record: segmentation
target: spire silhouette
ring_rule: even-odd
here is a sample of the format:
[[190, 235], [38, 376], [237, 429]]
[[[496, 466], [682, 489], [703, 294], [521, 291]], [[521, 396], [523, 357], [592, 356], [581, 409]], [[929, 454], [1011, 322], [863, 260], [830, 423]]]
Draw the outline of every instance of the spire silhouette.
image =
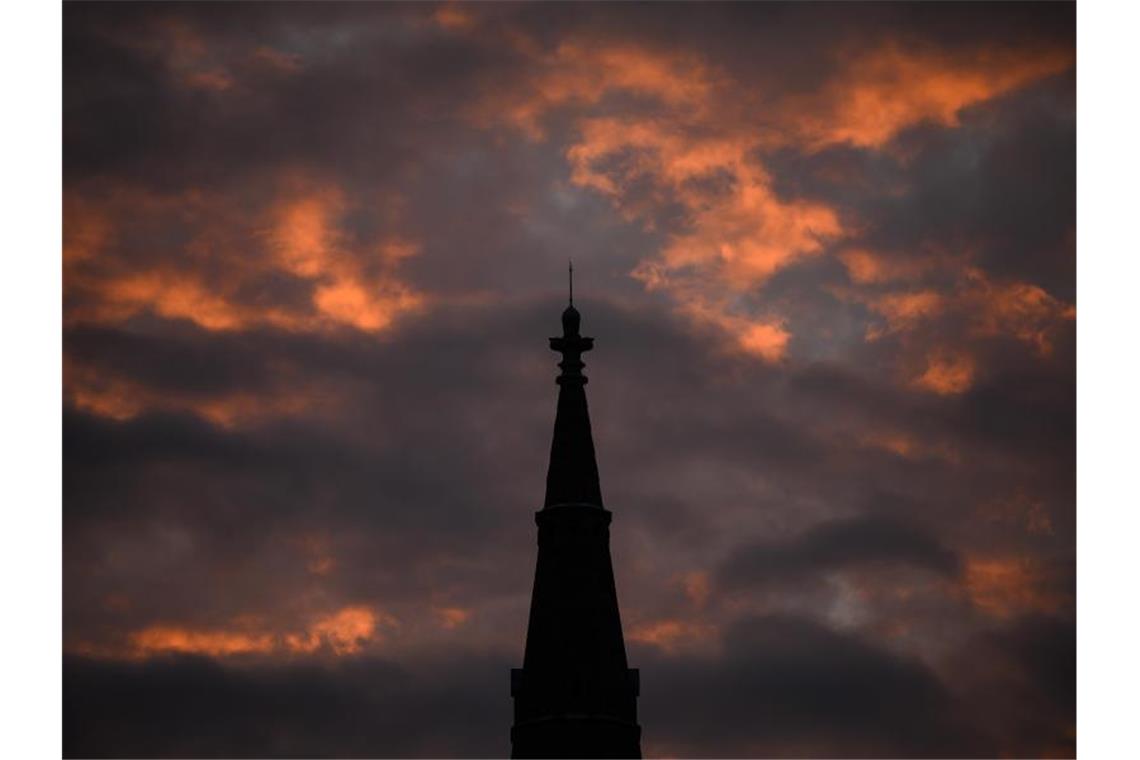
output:
[[580, 335], [580, 315], [571, 302], [562, 313], [563, 335], [549, 340], [551, 349], [561, 354], [558, 403], [543, 508], [535, 514], [539, 544], [523, 668], [510, 672], [515, 718], [511, 733], [513, 758], [640, 758], [640, 728], [637, 722], [638, 670], [628, 668], [609, 548], [609, 530], [612, 514], [603, 506], [584, 386], [582, 354], [593, 348], [593, 338]]
[[560, 388], [546, 487], [545, 507], [573, 504], [581, 504], [599, 507], [603, 505], [584, 385], [589, 381], [582, 373], [585, 366], [581, 359], [582, 354], [592, 349], [594, 338], [580, 336], [580, 313], [573, 307], [572, 300], [562, 314], [563, 336], [550, 338], [551, 350], [561, 353], [562, 359], [558, 365], [562, 371], [556, 380]]

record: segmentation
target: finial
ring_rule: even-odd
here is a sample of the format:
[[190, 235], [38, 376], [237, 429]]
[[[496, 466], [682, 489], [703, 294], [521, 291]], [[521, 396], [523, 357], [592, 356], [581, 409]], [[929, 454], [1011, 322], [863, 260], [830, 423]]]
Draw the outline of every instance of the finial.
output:
[[569, 378], [577, 382], [586, 382], [580, 371], [584, 366], [580, 358], [583, 352], [591, 350], [593, 343], [593, 338], [581, 336], [580, 331], [581, 316], [573, 304], [573, 265], [571, 260], [568, 264], [569, 304], [562, 313], [561, 319], [563, 330], [563, 336], [550, 339], [550, 348], [563, 354], [563, 361], [558, 365], [564, 370], [558, 381], [560, 384]]

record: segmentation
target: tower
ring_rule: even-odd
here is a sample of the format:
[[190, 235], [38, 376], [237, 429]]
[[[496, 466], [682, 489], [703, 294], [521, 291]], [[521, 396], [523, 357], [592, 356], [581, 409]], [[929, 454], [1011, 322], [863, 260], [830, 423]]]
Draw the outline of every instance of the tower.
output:
[[640, 674], [627, 663], [609, 547], [609, 530], [612, 514], [603, 506], [585, 393], [582, 354], [592, 348], [593, 338], [580, 336], [580, 316], [572, 303], [572, 283], [570, 304], [562, 315], [563, 336], [550, 339], [551, 349], [562, 354], [558, 401], [543, 508], [534, 515], [538, 526], [538, 553], [523, 667], [511, 670], [511, 693], [514, 700], [514, 723], [511, 733], [513, 758], [640, 758], [640, 732], [636, 712]]

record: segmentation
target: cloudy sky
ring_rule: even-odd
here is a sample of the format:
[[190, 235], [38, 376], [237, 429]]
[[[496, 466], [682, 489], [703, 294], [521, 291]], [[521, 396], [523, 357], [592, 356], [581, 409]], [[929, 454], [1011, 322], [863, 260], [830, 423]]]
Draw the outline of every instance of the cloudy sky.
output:
[[492, 756], [508, 752], [510, 666], [520, 666], [556, 391], [548, 337], [557, 333], [570, 257], [585, 334], [596, 336], [588, 389], [629, 658], [641, 670], [643, 746], [646, 756], [1071, 755], [1075, 747], [1075, 54], [1073, 5], [1008, 5], [126, 5], [68, 4], [64, 10], [64, 752], [71, 755]]

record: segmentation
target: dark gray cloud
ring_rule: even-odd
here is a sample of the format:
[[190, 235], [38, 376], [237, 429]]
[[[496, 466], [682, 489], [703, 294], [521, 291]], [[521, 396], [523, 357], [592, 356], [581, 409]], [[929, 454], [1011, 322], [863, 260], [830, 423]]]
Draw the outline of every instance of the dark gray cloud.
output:
[[886, 756], [971, 755], [969, 735], [960, 733], [949, 718], [951, 698], [937, 676], [919, 662], [898, 657], [865, 642], [802, 618], [766, 617], [740, 621], [726, 634], [724, 655], [714, 662], [695, 660], [647, 662], [647, 676], [668, 682], [668, 690], [646, 690], [643, 710], [657, 740], [685, 756]]
[[[86, 5], [66, 9], [64, 105], [68, 115], [64, 132], [65, 169], [71, 182], [108, 174], [168, 190], [230, 182], [236, 164], [244, 175], [276, 170], [282, 165], [324, 166], [346, 179], [372, 181], [379, 175], [392, 179], [416, 164], [433, 145], [446, 146], [467, 95], [478, 82], [514, 61], [498, 51], [445, 34], [428, 22], [428, 8], [395, 5], [366, 8], [298, 8], [229, 6], [206, 12], [191, 7]], [[240, 90], [239, 98], [221, 97], [209, 88], [186, 85], [194, 74], [221, 72]], [[298, 70], [283, 70], [257, 55], [262, 49], [297, 58]]]
[[[139, 663], [109, 662], [66, 658], [63, 689], [64, 755], [94, 757], [489, 757], [506, 755], [510, 714], [505, 675], [510, 662], [501, 658], [469, 656], [415, 667], [381, 660], [360, 659], [348, 667], [335, 663], [221, 665], [202, 658], [168, 658]], [[488, 698], [488, 685], [500, 684], [501, 699]]]
[[719, 581], [729, 588], [762, 584], [791, 576], [820, 573], [855, 565], [883, 563], [899, 563], [911, 565], [945, 575], [952, 575], [960, 569], [958, 557], [932, 537], [914, 527], [887, 518], [865, 516], [852, 519], [820, 524], [786, 544], [764, 544], [745, 547], [732, 554], [720, 569]]

